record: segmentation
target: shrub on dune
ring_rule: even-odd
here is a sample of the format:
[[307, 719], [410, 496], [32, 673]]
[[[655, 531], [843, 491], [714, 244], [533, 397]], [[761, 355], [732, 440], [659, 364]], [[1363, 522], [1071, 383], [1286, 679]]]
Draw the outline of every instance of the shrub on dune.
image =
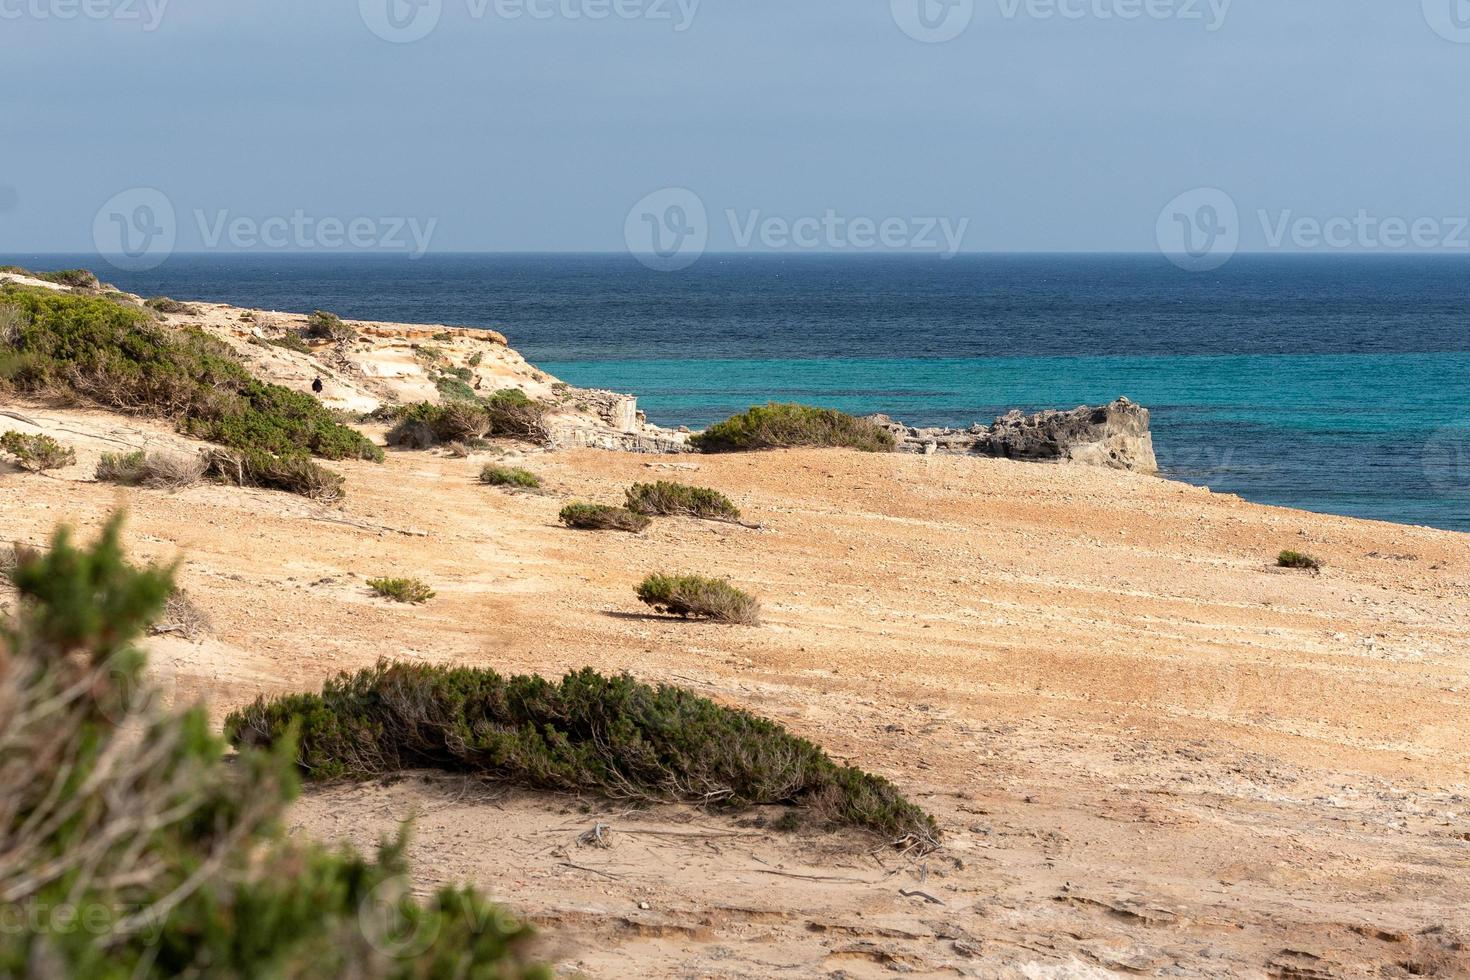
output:
[[[122, 558], [115, 521], [92, 548], [77, 548], [63, 531], [46, 554], [24, 553], [10, 574], [22, 598], [11, 629], [0, 632], [0, 893], [7, 925], [0, 932], [0, 976], [113, 980], [143, 977], [352, 977], [366, 980], [453, 976], [530, 980], [551, 975], [529, 959], [530, 931], [471, 889], [446, 889], [420, 902], [408, 889], [404, 837], [370, 857], [347, 845], [320, 846], [286, 834], [286, 809], [298, 790], [293, 724], [285, 724], [272, 751], [245, 748], [228, 762], [205, 707], [169, 709], [149, 682], [137, 640], [159, 616], [174, 589], [169, 569], [133, 569]], [[404, 935], [416, 942], [387, 946]]]
[[654, 484], [636, 483], [627, 492], [627, 508], [636, 513], [652, 516], [687, 516], [710, 520], [732, 522], [740, 521], [741, 513], [737, 506], [724, 495], [713, 489], [689, 486], [672, 482], [660, 481]]
[[720, 622], [743, 625], [758, 625], [760, 621], [760, 603], [753, 597], [723, 580], [690, 575], [651, 574], [637, 587], [637, 595], [640, 600], [660, 611], [688, 618], [707, 618]]
[[541, 478], [524, 469], [492, 465], [484, 466], [480, 475], [481, 482], [488, 485], [506, 487], [517, 489], [539, 489], [542, 485]]
[[318, 310], [308, 317], [305, 329], [307, 337], [338, 343], [349, 342], [356, 339], [357, 331], [346, 324], [336, 314]]
[[[337, 422], [313, 396], [256, 380], [229, 346], [195, 327], [171, 328], [157, 321], [147, 310], [102, 298], [5, 285], [0, 287], [0, 304], [18, 309], [22, 323], [0, 335], [0, 391], [102, 405], [113, 410], [172, 420], [183, 432], [243, 453], [276, 457], [281, 469], [308, 471], [309, 458], [382, 460], [382, 451], [360, 433]], [[266, 473], [274, 467], [262, 465], [253, 468]]]
[[544, 443], [548, 435], [545, 423], [546, 407], [518, 390], [500, 391], [487, 398], [454, 398], [441, 404], [425, 402], [400, 407], [394, 412], [395, 424], [388, 434], [387, 441], [392, 446], [410, 449], [430, 448], [441, 443], [464, 442], [487, 437], [497, 437]]
[[1321, 562], [1311, 556], [1291, 550], [1283, 550], [1278, 557], [1278, 567], [1319, 572], [1322, 567]]
[[39, 472], [63, 468], [76, 462], [75, 450], [44, 434], [26, 434], [16, 431], [9, 431], [0, 436], [0, 449], [12, 456], [20, 466], [33, 472]]
[[484, 669], [381, 663], [375, 668], [329, 681], [321, 692], [258, 701], [225, 720], [230, 738], [241, 747], [272, 747], [289, 741], [294, 726], [299, 725], [298, 765], [310, 778], [373, 778], [407, 769], [426, 768], [475, 773], [512, 784], [576, 793], [591, 792], [628, 802], [685, 802], [726, 809], [780, 803], [807, 806], [834, 825], [865, 828], [904, 846], [932, 847], [940, 836], [932, 818], [906, 800], [889, 781], [833, 762], [823, 751], [774, 722], [712, 702], [680, 688], [642, 685], [628, 676], [604, 677], [587, 668], [554, 682], [537, 677], [505, 677]]
[[575, 503], [563, 508], [559, 515], [560, 521], [569, 528], [580, 530], [610, 530], [636, 533], [645, 530], [651, 522], [649, 518], [626, 509], [606, 505]]
[[436, 594], [427, 584], [416, 578], [384, 577], [371, 580], [366, 584], [379, 596], [407, 604], [422, 604], [433, 598]]
[[345, 495], [345, 478], [305, 456], [279, 457], [259, 451], [216, 449], [205, 453], [206, 474], [238, 486], [282, 491], [328, 502], [339, 499]]
[[198, 483], [204, 476], [209, 466], [207, 456], [137, 450], [132, 452], [119, 454], [109, 453], [103, 454], [96, 470], [96, 480], [124, 485], [164, 489], [183, 489]]
[[700, 452], [720, 453], [801, 447], [840, 447], [872, 452], [887, 452], [895, 450], [896, 442], [892, 433], [875, 423], [833, 410], [795, 404], [770, 403], [752, 408], [693, 436], [690, 445]]

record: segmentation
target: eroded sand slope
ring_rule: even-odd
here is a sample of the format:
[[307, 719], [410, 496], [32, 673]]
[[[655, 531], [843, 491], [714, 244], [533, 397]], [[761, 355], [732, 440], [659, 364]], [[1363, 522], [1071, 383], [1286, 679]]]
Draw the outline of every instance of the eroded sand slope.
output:
[[[825, 451], [665, 458], [587, 451], [510, 453], [547, 479], [547, 495], [511, 495], [475, 483], [487, 458], [390, 452], [386, 464], [344, 463], [350, 497], [333, 508], [280, 494], [206, 485], [174, 494], [96, 484], [90, 476], [100, 451], [185, 443], [165, 426], [96, 412], [10, 405], [80, 451], [77, 466], [39, 477], [0, 467], [4, 537], [40, 545], [60, 519], [91, 530], [122, 505], [137, 556], [185, 559], [181, 580], [216, 622], [205, 641], [155, 640], [155, 667], [175, 697], [208, 696], [217, 715], [259, 694], [314, 688], [330, 673], [388, 657], [551, 673], [586, 665], [679, 684], [777, 718], [842, 758], [888, 776], [939, 817], [947, 847], [924, 858], [903, 858], [861, 839], [804, 832], [792, 836], [712, 815], [509, 793], [448, 776], [313, 791], [294, 809], [295, 832], [370, 843], [414, 813], [417, 886], [472, 879], [545, 926], [551, 951], [594, 976], [1103, 976], [1350, 977], [1470, 975], [1470, 787], [1466, 786], [1470, 536], [1263, 508], [1154, 478], [1081, 468]], [[616, 502], [629, 482], [660, 476], [713, 486], [729, 493], [764, 530], [663, 519], [643, 536], [571, 533], [554, 520], [568, 498]], [[635, 581], [656, 568], [727, 575], [764, 598], [768, 624], [755, 630], [650, 618], [632, 596]], [[440, 595], [423, 608], [388, 605], [370, 596], [363, 581], [383, 573], [422, 576]], [[1270, 567], [1283, 546], [1311, 552], [1328, 564], [1320, 578]], [[610, 848], [579, 847], [576, 837], [600, 822], [612, 828]]]

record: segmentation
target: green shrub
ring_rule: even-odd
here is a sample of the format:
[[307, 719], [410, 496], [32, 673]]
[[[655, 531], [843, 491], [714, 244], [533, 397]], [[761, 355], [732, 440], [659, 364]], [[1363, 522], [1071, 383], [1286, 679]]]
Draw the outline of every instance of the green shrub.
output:
[[814, 744], [794, 736], [777, 723], [719, 705], [681, 688], [643, 685], [626, 676], [604, 677], [586, 668], [555, 683], [536, 677], [503, 677], [489, 670], [381, 662], [376, 668], [329, 681], [321, 693], [261, 700], [225, 720], [230, 738], [241, 747], [272, 747], [288, 741], [299, 724], [298, 761], [303, 772], [313, 778], [371, 778], [408, 769], [431, 768], [475, 773], [518, 785], [575, 793], [594, 792], [625, 802], [688, 802], [728, 809], [779, 803], [806, 805], [833, 824], [865, 828], [908, 846], [932, 847], [939, 837], [934, 821], [885, 780], [835, 763]]
[[87, 269], [70, 269], [51, 272], [28, 273], [31, 277], [56, 284], [74, 288], [87, 289], [95, 289], [100, 288], [100, 281], [96, 275]]
[[87, 400], [113, 409], [173, 420], [183, 432], [241, 451], [280, 457], [282, 462], [314, 455], [330, 459], [382, 459], [382, 451], [360, 433], [338, 423], [313, 396], [256, 380], [230, 348], [197, 328], [170, 328], [155, 321], [146, 311], [100, 298], [56, 293], [0, 285], [0, 301], [17, 306], [25, 322], [0, 353], [0, 388], [33, 395]]
[[142, 486], [165, 489], [181, 489], [195, 484], [202, 479], [209, 466], [207, 459], [201, 455], [188, 455], [138, 450], [121, 454], [107, 453], [102, 455], [95, 474], [97, 480], [131, 486]]
[[566, 527], [582, 530], [611, 530], [635, 533], [645, 530], [651, 522], [649, 518], [626, 509], [606, 505], [576, 503], [565, 506], [560, 512], [559, 519]]
[[437, 332], [432, 335], [432, 339], [439, 342], [452, 342], [455, 338], [455, 334], [448, 330]]
[[542, 485], [541, 478], [522, 468], [505, 467], [491, 464], [484, 467], [480, 475], [481, 482], [488, 485], [526, 489], [539, 489]]
[[336, 343], [350, 342], [358, 337], [356, 330], [344, 323], [336, 314], [318, 310], [308, 317], [305, 330], [307, 336]]
[[688, 618], [708, 618], [720, 622], [744, 625], [758, 625], [760, 621], [760, 604], [756, 599], [725, 581], [697, 576], [650, 574], [636, 589], [639, 600], [660, 611]]
[[474, 390], [464, 381], [447, 374], [438, 377], [435, 381], [436, 388], [442, 397], [446, 399], [465, 401], [473, 401], [476, 397]]
[[176, 314], [198, 316], [201, 312], [200, 308], [191, 304], [177, 301], [165, 296], [151, 298], [145, 301], [145, 306], [158, 312], [166, 314]]
[[311, 354], [313, 349], [300, 334], [289, 331], [280, 337], [267, 339], [265, 342], [269, 345], [302, 354]]
[[471, 368], [479, 367], [483, 360], [483, 352], [474, 352], [467, 360], [467, 365]]
[[413, 604], [423, 604], [436, 595], [422, 580], [407, 578], [379, 578], [368, 581], [368, 585], [377, 595], [399, 602]]
[[502, 437], [542, 443], [549, 437], [544, 421], [546, 407], [516, 390], [512, 392], [498, 392], [486, 399], [473, 398], [449, 401], [438, 405], [426, 402], [404, 406], [396, 410], [397, 422], [386, 436], [391, 446], [414, 449], [428, 448], [443, 442], [463, 442], [486, 437]]
[[[272, 751], [245, 749], [227, 762], [225, 742], [212, 733], [207, 708], [170, 709], [149, 682], [137, 639], [175, 593], [168, 568], [133, 569], [122, 558], [115, 520], [91, 549], [77, 549], [63, 530], [47, 554], [23, 554], [10, 574], [22, 598], [13, 626], [0, 637], [0, 895], [7, 921], [0, 933], [0, 977], [84, 977], [109, 980], [146, 977], [274, 977], [349, 976], [364, 980], [445, 977], [549, 978], [550, 973], [528, 961], [529, 930], [471, 890], [446, 889], [420, 904], [409, 892], [403, 835], [369, 858], [342, 844], [330, 849], [288, 836], [284, 817], [298, 789], [293, 729], [284, 726]], [[392, 943], [403, 935], [415, 937], [413, 945]]]
[[24, 434], [17, 431], [6, 431], [0, 438], [0, 449], [14, 457], [20, 466], [33, 472], [38, 472], [62, 468], [76, 463], [75, 451], [46, 434]]
[[1305, 570], [1317, 572], [1322, 568], [1321, 562], [1311, 556], [1290, 550], [1284, 550], [1278, 557], [1278, 567]]
[[892, 433], [875, 423], [833, 410], [794, 404], [771, 403], [752, 408], [693, 436], [690, 444], [700, 452], [715, 453], [798, 447], [839, 447], [871, 452], [890, 452], [897, 445]]
[[345, 495], [345, 479], [306, 456], [277, 456], [256, 450], [216, 449], [207, 451], [204, 456], [207, 475], [238, 486], [283, 491], [326, 502], [337, 500]]
[[660, 481], [653, 484], [635, 483], [627, 492], [627, 508], [636, 513], [652, 516], [686, 516], [718, 521], [737, 522], [742, 515], [737, 506], [721, 493], [709, 488], [694, 487], [672, 482]]

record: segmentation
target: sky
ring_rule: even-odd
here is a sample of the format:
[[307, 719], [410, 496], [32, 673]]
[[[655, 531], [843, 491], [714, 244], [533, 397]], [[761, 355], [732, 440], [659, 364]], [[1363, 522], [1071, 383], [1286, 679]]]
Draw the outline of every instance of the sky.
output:
[[[696, 222], [703, 247], [722, 250], [911, 248], [944, 251], [1154, 251], [1174, 236], [1231, 224], [1240, 248], [1470, 248], [1459, 217], [1470, 214], [1470, 133], [1463, 104], [1470, 79], [1470, 0], [328, 0], [0, 0], [0, 253], [89, 252], [154, 228], [171, 209], [169, 247], [180, 251], [369, 248], [445, 251], [623, 251]], [[1415, 233], [1400, 246], [1395, 220]], [[1334, 232], [1325, 246], [1312, 222]]]

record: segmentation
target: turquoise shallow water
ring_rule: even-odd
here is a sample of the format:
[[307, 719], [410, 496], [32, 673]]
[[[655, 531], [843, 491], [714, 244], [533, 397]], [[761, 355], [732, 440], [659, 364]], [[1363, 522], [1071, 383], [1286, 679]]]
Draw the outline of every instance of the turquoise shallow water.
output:
[[1094, 404], [1125, 394], [1152, 409], [1157, 454], [1167, 475], [1269, 504], [1470, 531], [1470, 353], [1376, 355], [1295, 355], [933, 359], [550, 361], [541, 366], [573, 384], [636, 392], [651, 420], [664, 424], [705, 424], [766, 400], [800, 400], [860, 413], [883, 412], [912, 423], [958, 425], [987, 421], [1012, 407], [1034, 409]]

